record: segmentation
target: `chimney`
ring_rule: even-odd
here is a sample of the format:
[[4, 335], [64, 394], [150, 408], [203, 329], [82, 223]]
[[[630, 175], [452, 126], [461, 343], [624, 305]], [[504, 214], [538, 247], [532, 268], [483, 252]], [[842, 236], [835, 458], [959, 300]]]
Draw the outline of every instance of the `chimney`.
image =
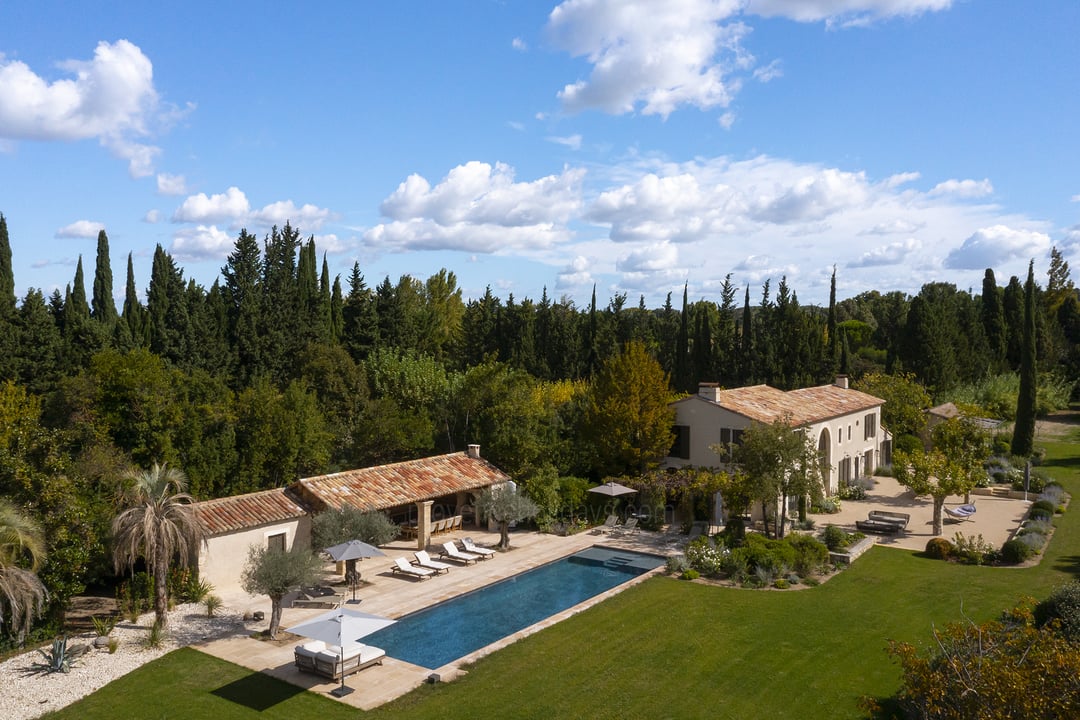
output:
[[469, 444], [467, 447], [467, 457], [475, 459], [480, 459], [480, 444]]
[[836, 374], [834, 385], [839, 388], [844, 389], [849, 389], [849, 376], [845, 374]]
[[708, 383], [704, 382], [699, 384], [699, 389], [698, 393], [700, 397], [714, 403], [719, 401], [720, 384], [716, 383]]

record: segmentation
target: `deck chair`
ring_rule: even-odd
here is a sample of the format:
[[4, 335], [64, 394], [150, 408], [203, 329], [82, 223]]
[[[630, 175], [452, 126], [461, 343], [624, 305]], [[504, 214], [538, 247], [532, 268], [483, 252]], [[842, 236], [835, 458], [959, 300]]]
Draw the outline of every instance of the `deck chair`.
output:
[[448, 564], [432, 559], [427, 551], [419, 551], [414, 554], [415, 559], [412, 564], [417, 567], [424, 568], [434, 571], [436, 574], [441, 573], [448, 573], [452, 566]]
[[634, 517], [631, 517], [622, 525], [617, 526], [613, 528], [613, 531], [620, 534], [625, 533], [631, 533], [637, 531], [638, 518]]
[[404, 557], [396, 559], [394, 564], [391, 569], [394, 573], [401, 573], [415, 578], [419, 580], [424, 580], [435, 574], [435, 571], [431, 569], [413, 566]]
[[460, 541], [464, 551], [478, 555], [483, 559], [489, 558], [497, 554], [494, 550], [474, 544], [474, 543], [471, 537], [465, 537]]
[[616, 515], [610, 513], [602, 525], [598, 526], [593, 530], [593, 534], [602, 534], [612, 531], [617, 525], [618, 519]]
[[459, 550], [454, 542], [450, 541], [442, 544], [443, 551], [440, 554], [441, 557], [445, 557], [466, 564], [477, 562], [481, 557], [475, 554]]

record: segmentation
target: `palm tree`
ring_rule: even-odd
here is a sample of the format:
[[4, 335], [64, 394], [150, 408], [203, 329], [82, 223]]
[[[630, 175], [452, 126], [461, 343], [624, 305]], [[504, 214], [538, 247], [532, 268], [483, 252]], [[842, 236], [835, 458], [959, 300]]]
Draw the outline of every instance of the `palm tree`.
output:
[[156, 464], [148, 471], [135, 470], [126, 479], [130, 482], [122, 493], [122, 510], [114, 519], [112, 524], [114, 565], [118, 573], [125, 569], [131, 570], [141, 556], [154, 579], [155, 589], [155, 626], [162, 630], [167, 628], [167, 589], [170, 566], [173, 561], [186, 568], [200, 545], [205, 543], [207, 530], [195, 512], [192, 497], [187, 493], [188, 479], [181, 470]]
[[[45, 557], [45, 542], [41, 531], [37, 524], [7, 500], [0, 498], [0, 628], [10, 616], [10, 633], [21, 640], [29, 630], [35, 615], [41, 612], [48, 593], [36, 573]], [[29, 569], [19, 566], [20, 562], [29, 563]]]

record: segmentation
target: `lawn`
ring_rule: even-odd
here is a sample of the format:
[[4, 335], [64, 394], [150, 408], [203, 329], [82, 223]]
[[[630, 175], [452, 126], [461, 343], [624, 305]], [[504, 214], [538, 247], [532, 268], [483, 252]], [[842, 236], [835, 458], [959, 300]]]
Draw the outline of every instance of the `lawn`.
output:
[[[931, 626], [966, 618], [987, 620], [1025, 594], [1044, 598], [1055, 585], [1080, 576], [1080, 506], [1075, 506], [1057, 521], [1059, 526], [1040, 565], [1023, 569], [969, 567], [928, 560], [906, 551], [876, 547], [850, 568], [820, 587], [793, 592], [755, 591], [715, 587], [655, 577], [601, 604], [481, 660], [459, 681], [425, 687], [363, 716], [424, 718], [469, 717], [714, 718], [776, 717], [809, 718], [857, 718], [860, 695], [888, 696], [899, 687], [899, 671], [884, 652], [889, 638], [929, 643]], [[192, 650], [180, 650], [146, 666], [50, 718], [171, 717], [245, 718], [356, 717], [356, 710]], [[1073, 492], [1079, 490], [1080, 462], [1074, 442], [1047, 442], [1049, 472]]]

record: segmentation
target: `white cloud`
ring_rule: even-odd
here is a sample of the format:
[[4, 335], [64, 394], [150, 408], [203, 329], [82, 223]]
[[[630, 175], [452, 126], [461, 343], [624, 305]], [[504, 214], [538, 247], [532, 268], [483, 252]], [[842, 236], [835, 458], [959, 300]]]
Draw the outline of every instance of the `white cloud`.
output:
[[878, 235], [901, 234], [909, 234], [919, 229], [924, 226], [903, 219], [895, 218], [894, 219], [878, 223], [869, 229], [860, 231], [859, 235]]
[[1080, 194], [1076, 194], [1071, 197], [1071, 201], [1074, 202], [1080, 202]]
[[815, 22], [823, 20], [837, 21], [845, 25], [860, 25], [876, 20], [897, 17], [913, 17], [924, 13], [948, 9], [952, 4], [952, 0], [749, 0], [744, 12], [768, 17], [783, 17], [802, 22]]
[[143, 217], [143, 222], [154, 224], [161, 222], [163, 219], [162, 213], [156, 209], [150, 209]]
[[207, 196], [204, 192], [189, 196], [174, 213], [172, 217], [172, 222], [213, 223], [234, 222], [244, 220], [250, 211], [250, 204], [245, 194], [237, 187], [231, 186], [224, 193]]
[[339, 254], [347, 251], [351, 249], [351, 245], [339, 238], [336, 234], [329, 233], [327, 234], [315, 234], [314, 237], [317, 251], [332, 254]]
[[528, 49], [528, 45], [521, 37], [516, 37], [511, 40], [511, 45], [513, 49], [524, 52]]
[[558, 136], [551, 136], [547, 137], [547, 141], [557, 144], [565, 146], [573, 150], [580, 150], [582, 142], [582, 137], [579, 133], [574, 135], [562, 137]]
[[630, 273], [639, 273], [665, 271], [675, 269], [678, 264], [678, 251], [677, 246], [664, 242], [649, 245], [628, 253], [617, 261], [616, 268], [619, 272]]
[[917, 172], [904, 172], [891, 175], [882, 183], [889, 188], [895, 188], [915, 181], [921, 178], [921, 173]]
[[782, 63], [779, 59], [771, 61], [768, 65], [756, 68], [753, 73], [753, 77], [762, 83], [766, 83], [783, 75]]
[[580, 210], [583, 170], [571, 169], [530, 182], [515, 182], [513, 169], [501, 162], [494, 165], [473, 161], [451, 170], [443, 180], [433, 187], [420, 175], [411, 175], [381, 204], [380, 211], [391, 222], [380, 224], [364, 233], [365, 241], [396, 249], [452, 249], [487, 253], [517, 248], [548, 247], [566, 240], [571, 236], [565, 222]]
[[152, 174], [152, 164], [160, 149], [135, 139], [148, 135], [152, 124], [158, 121], [158, 96], [154, 87], [152, 63], [137, 46], [125, 39], [115, 43], [99, 42], [92, 60], [66, 60], [57, 64], [58, 68], [73, 76], [51, 81], [37, 74], [23, 62], [7, 60], [0, 54], [0, 137], [12, 140], [71, 141], [95, 138], [113, 154], [129, 162], [129, 171], [135, 178]]
[[1080, 225], [1075, 225], [1066, 232], [1061, 243], [1060, 242], [1061, 247], [1073, 251], [1080, 247]]
[[181, 229], [174, 233], [171, 254], [179, 260], [196, 262], [207, 260], [224, 259], [231, 253], [235, 246], [234, 238], [229, 234], [213, 225], [198, 225], [197, 227]]
[[592, 284], [596, 281], [590, 271], [592, 263], [589, 259], [583, 256], [577, 256], [557, 274], [556, 288], [564, 290], [580, 289]]
[[1043, 255], [1049, 251], [1051, 244], [1049, 236], [1042, 232], [1012, 228], [1005, 225], [996, 225], [989, 227], [981, 228], [964, 240], [961, 246], [949, 252], [944, 262], [945, 268], [958, 269], [976, 269], [995, 268], [1008, 261]]
[[960, 198], [978, 198], [993, 194], [993, 186], [989, 179], [978, 181], [971, 179], [960, 180], [950, 179], [938, 184], [930, 190], [929, 194], [935, 196], [951, 195]]
[[727, 106], [738, 89], [738, 80], [731, 77], [732, 70], [749, 68], [754, 60], [741, 46], [742, 39], [750, 30], [740, 22], [724, 22], [740, 11], [740, 0], [683, 0], [661, 4], [648, 0], [565, 0], [550, 13], [547, 29], [554, 43], [575, 57], [584, 57], [592, 67], [590, 78], [566, 85], [558, 94], [565, 108], [573, 113], [594, 107], [613, 114], [630, 113], [640, 106], [642, 114], [666, 116], [684, 104], [704, 109]]
[[518, 121], [508, 121], [507, 124], [511, 129], [521, 132], [525, 130], [525, 125]]
[[729, 111], [723, 113], [718, 119], [718, 124], [725, 129], [730, 129], [733, 125], [736, 119], [735, 114]]
[[319, 229], [333, 214], [330, 210], [318, 207], [312, 204], [305, 204], [298, 207], [290, 200], [272, 203], [250, 214], [249, 221], [261, 225], [283, 225], [288, 221], [295, 227], [304, 231]]
[[858, 258], [848, 263], [846, 267], [855, 268], [862, 268], [901, 264], [915, 251], [921, 247], [920, 242], [913, 238], [894, 242], [874, 248], [864, 253]]
[[80, 220], [56, 230], [55, 238], [97, 238], [99, 232], [105, 228], [104, 223], [86, 220]]
[[156, 178], [157, 182], [157, 190], [159, 194], [172, 196], [177, 195], [182, 195], [187, 192], [186, 181], [184, 175], [174, 175], [166, 173], [159, 173]]

